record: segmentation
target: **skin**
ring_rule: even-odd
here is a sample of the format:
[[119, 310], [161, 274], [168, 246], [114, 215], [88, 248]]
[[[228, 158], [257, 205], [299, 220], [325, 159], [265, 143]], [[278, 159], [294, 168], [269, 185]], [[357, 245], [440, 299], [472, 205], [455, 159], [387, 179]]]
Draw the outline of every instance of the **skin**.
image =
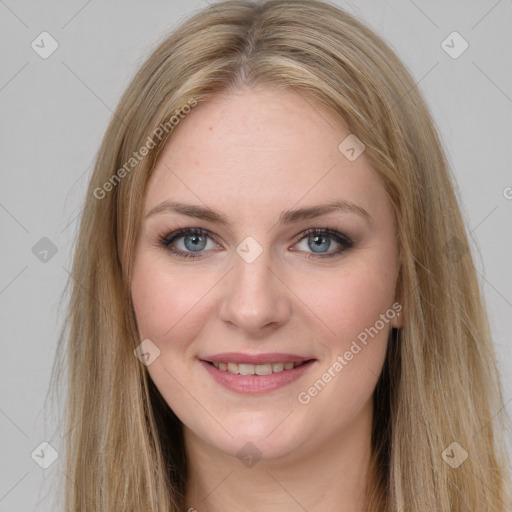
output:
[[[268, 511], [336, 510], [342, 512], [360, 511], [365, 478], [373, 479], [369, 462], [373, 393], [384, 362], [390, 327], [400, 327], [400, 317], [391, 319], [345, 367], [307, 404], [299, 403], [298, 394], [306, 390], [346, 352], [357, 335], [374, 324], [396, 302], [395, 287], [398, 264], [398, 251], [393, 211], [382, 184], [363, 154], [351, 162], [337, 148], [350, 133], [338, 118], [298, 93], [267, 88], [247, 88], [217, 96], [195, 107], [173, 131], [148, 183], [143, 206], [144, 218], [136, 249], [132, 285], [132, 296], [141, 339], [151, 339], [161, 353], [146, 369], [164, 398], [183, 423], [186, 450], [191, 472], [186, 497], [187, 507], [205, 511], [263, 510]], [[197, 360], [202, 356], [230, 351], [252, 353], [284, 352], [312, 357], [317, 361], [296, 381], [267, 394], [249, 395], [230, 391], [214, 380]], [[202, 228], [212, 234], [198, 258], [182, 258], [158, 243], [158, 238], [182, 227]], [[338, 211], [288, 225], [277, 225], [280, 212], [324, 203], [331, 200], [347, 200], [363, 208], [372, 216], [370, 221], [355, 213]], [[331, 258], [319, 258], [304, 232], [308, 228], [330, 228], [353, 238], [354, 246]], [[149, 211], [164, 200], [175, 200], [208, 207], [227, 216], [230, 226], [165, 211], [145, 218]], [[247, 236], [253, 237], [264, 251], [250, 264], [236, 253], [236, 248]], [[236, 454], [250, 441], [262, 456], [257, 463], [247, 468]], [[341, 245], [329, 237], [320, 250], [331, 254]], [[187, 252], [183, 237], [174, 241], [172, 246]]]

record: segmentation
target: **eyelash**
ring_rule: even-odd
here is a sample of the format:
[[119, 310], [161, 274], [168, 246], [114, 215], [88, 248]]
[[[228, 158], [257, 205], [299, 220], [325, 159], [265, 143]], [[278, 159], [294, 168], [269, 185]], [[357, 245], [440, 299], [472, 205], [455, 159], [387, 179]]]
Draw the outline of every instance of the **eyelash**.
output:
[[[308, 253], [307, 259], [317, 259], [330, 258], [339, 255], [346, 250], [352, 248], [354, 243], [349, 237], [335, 230], [327, 228], [311, 228], [301, 233], [295, 243], [299, 242], [310, 235], [326, 235], [334, 240], [342, 246], [335, 250], [325, 254], [319, 253]], [[178, 256], [186, 258], [197, 258], [202, 257], [202, 253], [193, 254], [192, 252], [186, 252], [170, 248], [171, 243], [183, 236], [192, 235], [208, 236], [212, 241], [213, 239], [207, 231], [201, 228], [181, 228], [172, 232], [158, 237], [158, 244]]]

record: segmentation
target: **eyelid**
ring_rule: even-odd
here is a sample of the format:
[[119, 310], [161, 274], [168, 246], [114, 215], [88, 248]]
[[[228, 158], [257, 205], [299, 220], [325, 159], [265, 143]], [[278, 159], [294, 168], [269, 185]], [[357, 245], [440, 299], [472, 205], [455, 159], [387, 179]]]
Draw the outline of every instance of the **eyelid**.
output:
[[[293, 246], [309, 236], [317, 234], [333, 239], [336, 243], [341, 245], [339, 249], [331, 250], [325, 253], [306, 252], [306, 258], [319, 259], [339, 256], [348, 249], [352, 248], [355, 243], [352, 238], [336, 229], [325, 227], [316, 227], [303, 230], [294, 238]], [[216, 236], [206, 229], [198, 227], [183, 227], [177, 226], [177, 228], [171, 232], [157, 237], [158, 245], [163, 247], [171, 253], [186, 258], [199, 258], [209, 253], [212, 250], [204, 251], [184, 251], [180, 249], [170, 249], [171, 243], [180, 238], [196, 234], [202, 236], [206, 236], [218, 245], [222, 245], [216, 242]], [[294, 252], [302, 252], [304, 251], [291, 249]]]
[[295, 239], [294, 244], [308, 236], [315, 234], [323, 234], [328, 235], [336, 240], [340, 238], [339, 243], [353, 244], [354, 242], [349, 236], [335, 229], [326, 227], [322, 228], [312, 228], [306, 229], [300, 232]]
[[208, 230], [203, 228], [193, 227], [182, 227], [184, 228], [178, 226], [177, 229], [173, 230], [165, 235], [157, 237], [163, 242], [170, 243], [177, 239], [188, 235], [192, 235], [196, 234], [204, 236], [205, 235], [213, 241], [219, 245], [216, 241], [216, 237]]

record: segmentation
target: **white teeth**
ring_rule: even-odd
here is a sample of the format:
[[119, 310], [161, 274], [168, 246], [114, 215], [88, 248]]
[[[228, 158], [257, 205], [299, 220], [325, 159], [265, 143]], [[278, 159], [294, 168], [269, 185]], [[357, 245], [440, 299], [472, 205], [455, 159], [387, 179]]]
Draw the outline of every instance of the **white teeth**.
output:
[[260, 375], [268, 375], [272, 373], [272, 365], [270, 364], [263, 364], [259, 365], [255, 365], [255, 374]]
[[255, 373], [255, 365], [251, 364], [238, 364], [238, 372], [242, 375], [250, 375]]
[[292, 369], [299, 365], [299, 363], [288, 362], [284, 363], [269, 363], [256, 365], [252, 364], [236, 363], [212, 363], [215, 367], [222, 371], [227, 371], [234, 374], [247, 375], [269, 375], [273, 373], [278, 373], [283, 371]]

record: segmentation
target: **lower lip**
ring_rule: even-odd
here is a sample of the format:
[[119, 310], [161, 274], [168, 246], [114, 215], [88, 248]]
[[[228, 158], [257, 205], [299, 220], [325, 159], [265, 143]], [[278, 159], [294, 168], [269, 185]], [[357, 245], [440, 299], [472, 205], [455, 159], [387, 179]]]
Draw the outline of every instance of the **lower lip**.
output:
[[306, 362], [295, 368], [267, 375], [244, 375], [236, 374], [218, 369], [206, 361], [200, 360], [200, 362], [209, 374], [218, 382], [228, 389], [237, 393], [254, 394], [264, 394], [278, 389], [299, 379], [315, 362], [314, 359]]

